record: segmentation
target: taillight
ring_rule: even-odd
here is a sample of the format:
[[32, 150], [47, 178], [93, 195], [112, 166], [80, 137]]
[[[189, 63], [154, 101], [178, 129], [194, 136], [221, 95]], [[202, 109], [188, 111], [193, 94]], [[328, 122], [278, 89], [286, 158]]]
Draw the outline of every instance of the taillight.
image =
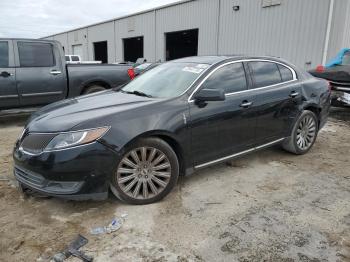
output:
[[323, 65], [319, 65], [316, 67], [316, 71], [319, 72], [324, 72], [325, 71], [325, 67]]
[[127, 72], [131, 80], [133, 80], [135, 77], [135, 72], [133, 68], [131, 68], [127, 70]]

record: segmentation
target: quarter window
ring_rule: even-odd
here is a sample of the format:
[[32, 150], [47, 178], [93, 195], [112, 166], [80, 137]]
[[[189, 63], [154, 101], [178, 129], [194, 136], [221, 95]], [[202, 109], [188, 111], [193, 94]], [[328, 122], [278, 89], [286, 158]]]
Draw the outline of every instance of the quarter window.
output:
[[9, 65], [9, 60], [8, 43], [6, 42], [0, 42], [0, 67], [8, 67]]
[[51, 67], [55, 65], [55, 61], [53, 51], [52, 45], [48, 43], [43, 43], [23, 42], [18, 42], [18, 49], [20, 62], [20, 66], [23, 67]]
[[247, 88], [247, 84], [246, 80], [245, 71], [242, 63], [234, 63], [225, 66], [221, 68], [216, 71], [203, 83], [202, 88], [209, 89], [220, 89], [224, 90], [225, 94], [246, 90]]
[[283, 82], [289, 81], [293, 80], [293, 74], [291, 70], [286, 67], [282, 65], [278, 64], [278, 66], [281, 76]]
[[257, 61], [259, 62], [249, 62], [255, 82], [255, 86], [256, 88], [263, 87], [276, 84], [281, 83], [282, 79], [278, 68], [276, 63], [270, 62], [263, 62]]

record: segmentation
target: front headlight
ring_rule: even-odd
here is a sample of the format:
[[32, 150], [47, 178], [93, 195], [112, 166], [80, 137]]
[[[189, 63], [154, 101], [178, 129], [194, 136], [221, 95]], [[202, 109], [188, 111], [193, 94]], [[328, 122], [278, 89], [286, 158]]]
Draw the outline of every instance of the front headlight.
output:
[[46, 151], [61, 149], [80, 145], [90, 143], [102, 137], [109, 129], [109, 127], [100, 127], [102, 128], [88, 129], [90, 130], [75, 131], [63, 133], [59, 134], [52, 139], [46, 147], [45, 150]]

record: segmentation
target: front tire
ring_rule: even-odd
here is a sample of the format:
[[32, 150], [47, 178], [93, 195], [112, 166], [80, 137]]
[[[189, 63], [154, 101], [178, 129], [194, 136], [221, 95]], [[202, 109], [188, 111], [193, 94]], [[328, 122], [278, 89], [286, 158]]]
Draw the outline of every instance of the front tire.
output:
[[106, 90], [106, 88], [102, 86], [98, 85], [94, 85], [89, 87], [88, 87], [84, 90], [83, 95], [90, 94]]
[[293, 128], [292, 133], [290, 137], [284, 141], [282, 145], [285, 150], [294, 154], [299, 155], [306, 154], [312, 147], [316, 139], [318, 132], [318, 120], [315, 114], [311, 111], [305, 109], [296, 122]]
[[130, 204], [148, 204], [159, 201], [167, 195], [176, 184], [179, 174], [179, 165], [177, 155], [169, 145], [163, 140], [156, 138], [141, 139], [127, 148], [126, 153], [122, 156], [115, 172], [112, 177], [111, 184], [111, 190], [117, 198]]

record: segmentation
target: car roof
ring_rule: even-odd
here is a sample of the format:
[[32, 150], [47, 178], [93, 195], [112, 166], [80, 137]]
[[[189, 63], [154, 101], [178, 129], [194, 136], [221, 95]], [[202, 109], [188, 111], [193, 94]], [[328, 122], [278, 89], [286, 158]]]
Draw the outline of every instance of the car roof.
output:
[[183, 63], [200, 63], [212, 65], [218, 63], [229, 60], [232, 61], [236, 60], [249, 59], [259, 59], [266, 60], [264, 59], [271, 60], [285, 63], [287, 62], [277, 57], [269, 56], [259, 56], [239, 55], [223, 55], [221, 56], [196, 56], [183, 58], [175, 60], [170, 61], [172, 62]]

